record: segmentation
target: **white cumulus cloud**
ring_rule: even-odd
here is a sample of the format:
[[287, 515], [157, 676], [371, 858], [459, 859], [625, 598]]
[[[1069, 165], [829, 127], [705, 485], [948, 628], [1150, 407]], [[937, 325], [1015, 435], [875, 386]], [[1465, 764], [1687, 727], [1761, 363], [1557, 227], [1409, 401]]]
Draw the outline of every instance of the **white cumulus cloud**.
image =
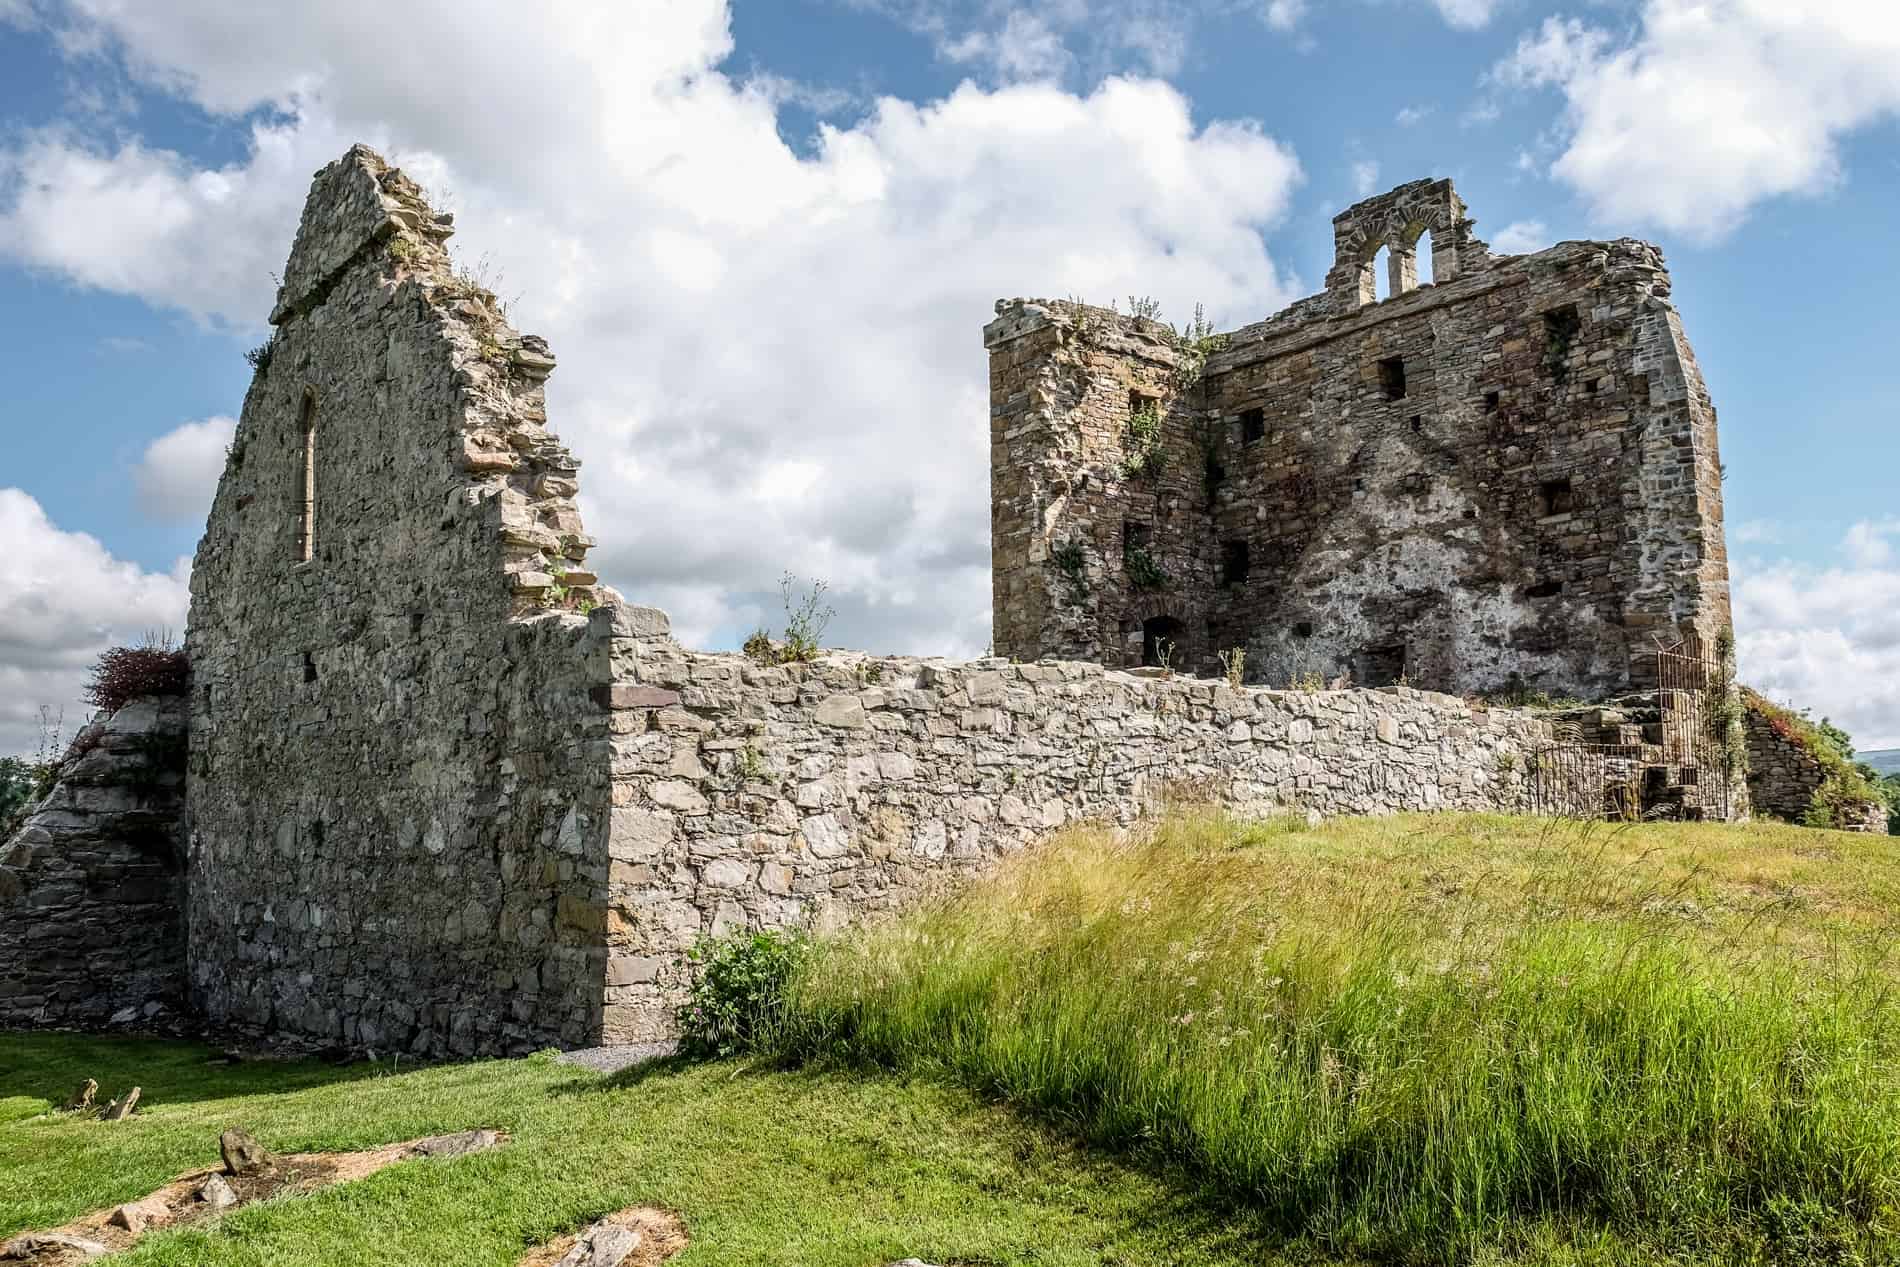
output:
[[235, 433], [236, 420], [225, 415], [185, 423], [149, 443], [134, 472], [141, 508], [152, 518], [163, 520], [202, 520], [208, 511], [225, 462], [226, 451]]
[[65, 719], [64, 734], [69, 739], [88, 714], [79, 697], [92, 663], [107, 647], [139, 640], [146, 632], [182, 634], [188, 603], [188, 565], [182, 559], [171, 574], [151, 573], [132, 563], [114, 558], [95, 537], [57, 527], [34, 498], [18, 488], [0, 488], [0, 591], [0, 755], [31, 754], [39, 740], [40, 706]]
[[1499, 231], [1490, 244], [1495, 251], [1502, 254], [1524, 254], [1541, 250], [1552, 244], [1551, 236], [1544, 222], [1537, 220], [1514, 221]]
[[1773, 698], [1826, 715], [1853, 734], [1858, 746], [1871, 749], [1900, 747], [1900, 568], [1887, 538], [1900, 534], [1900, 520], [1855, 523], [1841, 541], [1841, 560], [1825, 566], [1738, 560], [1733, 593], [1741, 679]]
[[727, 72], [727, 9], [716, 0], [576, 5], [561, 23], [504, 0], [418, 2], [405, 23], [428, 39], [363, 40], [382, 10], [364, 0], [319, 5], [179, 0], [158, 9], [132, 0], [79, 0], [61, 17], [146, 84], [218, 113], [273, 109], [242, 162], [208, 168], [116, 132], [39, 132], [0, 152], [0, 253], [54, 274], [238, 326], [264, 317], [312, 171], [366, 138], [453, 205], [465, 259], [489, 258], [521, 328], [548, 336], [561, 363], [548, 387], [552, 422], [584, 462], [582, 503], [605, 579], [632, 596], [668, 607], [688, 640], [738, 637], [760, 620], [778, 621], [780, 571], [829, 578], [839, 644], [924, 652], [980, 652], [989, 639], [988, 379], [979, 333], [999, 296], [1155, 294], [1178, 321], [1200, 300], [1223, 325], [1260, 318], [1296, 295], [1260, 236], [1283, 215], [1301, 172], [1292, 152], [1250, 121], [1197, 120], [1181, 94], [1158, 81], [1111, 76], [1084, 94], [1049, 83], [963, 86], [939, 101], [878, 100], [851, 126], [823, 125], [807, 146], [782, 140], [775, 95]]
[[1707, 241], [1731, 231], [1763, 198], [1824, 193], [1842, 177], [1839, 143], [1846, 134], [1900, 112], [1900, 5], [1890, 0], [1645, 0], [1639, 28], [1627, 39], [1574, 18], [1549, 17], [1494, 73], [1501, 82], [1558, 88], [1566, 99], [1565, 143], [1550, 173], [1585, 196], [1602, 219], [1622, 225], [1642, 221]]

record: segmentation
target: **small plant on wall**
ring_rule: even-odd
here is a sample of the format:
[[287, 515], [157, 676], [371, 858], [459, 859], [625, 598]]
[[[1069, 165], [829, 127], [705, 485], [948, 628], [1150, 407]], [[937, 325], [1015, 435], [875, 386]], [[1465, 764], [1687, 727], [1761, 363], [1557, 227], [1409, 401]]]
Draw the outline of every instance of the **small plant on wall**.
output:
[[1130, 584], [1135, 590], [1150, 591], [1166, 588], [1168, 581], [1167, 574], [1145, 546], [1135, 546], [1124, 550], [1124, 566]]
[[1140, 408], [1131, 413], [1124, 435], [1124, 453], [1120, 466], [1121, 475], [1127, 479], [1147, 479], [1159, 474], [1165, 464], [1163, 444], [1163, 423], [1158, 401], [1145, 400]]

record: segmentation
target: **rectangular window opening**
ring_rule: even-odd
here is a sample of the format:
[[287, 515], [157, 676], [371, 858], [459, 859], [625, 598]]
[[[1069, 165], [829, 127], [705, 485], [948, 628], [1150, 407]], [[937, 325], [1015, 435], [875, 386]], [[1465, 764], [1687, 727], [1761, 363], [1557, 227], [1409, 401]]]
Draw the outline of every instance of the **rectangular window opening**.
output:
[[1385, 399], [1391, 401], [1403, 399], [1407, 395], [1406, 376], [1403, 358], [1399, 357], [1384, 358], [1378, 362], [1379, 379]]
[[1570, 479], [1555, 479], [1540, 483], [1538, 493], [1538, 517], [1543, 518], [1572, 513], [1576, 506], [1575, 490]]
[[1564, 586], [1562, 581], [1544, 581], [1528, 587], [1524, 592], [1526, 597], [1532, 599], [1539, 599], [1553, 597], [1562, 593]]
[[1231, 586], [1247, 580], [1250, 569], [1250, 544], [1244, 540], [1230, 540], [1222, 543], [1222, 552], [1220, 577], [1222, 586]]
[[1123, 548], [1125, 553], [1138, 549], [1146, 548], [1152, 544], [1153, 536], [1153, 526], [1147, 522], [1129, 520], [1124, 522], [1123, 537]]
[[302, 665], [303, 679], [305, 683], [315, 683], [318, 679], [318, 671], [314, 659], [313, 653], [306, 651], [303, 655]]
[[410, 614], [409, 628], [411, 636], [416, 636], [422, 634], [424, 622], [424, 614], [419, 612]]
[[1158, 409], [1159, 397], [1144, 393], [1138, 390], [1130, 390], [1128, 397], [1128, 408], [1131, 416], [1150, 410]]
[[1501, 393], [1497, 391], [1489, 391], [1484, 394], [1484, 411], [1488, 413], [1497, 411], [1501, 402]]
[[1294, 624], [1292, 631], [1295, 638], [1307, 639], [1312, 637], [1314, 630], [1312, 623], [1308, 621], [1302, 621]]
[[1373, 687], [1395, 685], [1405, 676], [1406, 664], [1406, 648], [1402, 645], [1369, 648], [1361, 656], [1362, 671], [1360, 677], [1365, 685]]
[[1422, 421], [1422, 416], [1415, 415], [1409, 420], [1411, 432], [1418, 433], [1422, 433], [1423, 428]]
[[1264, 438], [1266, 430], [1264, 408], [1249, 408], [1240, 414], [1241, 435], [1242, 443], [1249, 444], [1258, 442]]

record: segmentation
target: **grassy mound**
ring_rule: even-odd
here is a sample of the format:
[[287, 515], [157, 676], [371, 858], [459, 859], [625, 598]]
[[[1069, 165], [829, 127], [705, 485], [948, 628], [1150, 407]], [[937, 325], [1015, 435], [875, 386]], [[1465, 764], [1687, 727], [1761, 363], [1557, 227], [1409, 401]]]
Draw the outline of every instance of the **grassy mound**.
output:
[[1181, 817], [1125, 844], [1104, 831], [1073, 831], [968, 891], [900, 922], [822, 946], [793, 981], [776, 1041], [790, 1058], [850, 1061], [940, 1076], [1035, 1110], [1091, 1140], [1180, 1159], [1292, 1240], [1317, 1250], [1423, 1263], [1498, 1254], [1642, 1260], [1660, 1252], [1713, 1260], [1884, 1261], [1900, 1250], [1900, 1027], [1891, 962], [1900, 858], [1887, 844], [1780, 827], [1652, 826], [1612, 829], [1484, 817], [1435, 816], [1303, 826]]

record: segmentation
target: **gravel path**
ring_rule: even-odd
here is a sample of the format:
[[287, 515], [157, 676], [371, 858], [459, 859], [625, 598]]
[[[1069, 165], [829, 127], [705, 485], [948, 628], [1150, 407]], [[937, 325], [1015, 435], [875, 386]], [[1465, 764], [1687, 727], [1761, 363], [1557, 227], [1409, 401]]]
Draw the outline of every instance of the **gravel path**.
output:
[[673, 1055], [677, 1050], [677, 1042], [666, 1041], [647, 1043], [603, 1046], [560, 1052], [556, 1058], [561, 1062], [577, 1065], [603, 1073], [612, 1073], [631, 1066]]

